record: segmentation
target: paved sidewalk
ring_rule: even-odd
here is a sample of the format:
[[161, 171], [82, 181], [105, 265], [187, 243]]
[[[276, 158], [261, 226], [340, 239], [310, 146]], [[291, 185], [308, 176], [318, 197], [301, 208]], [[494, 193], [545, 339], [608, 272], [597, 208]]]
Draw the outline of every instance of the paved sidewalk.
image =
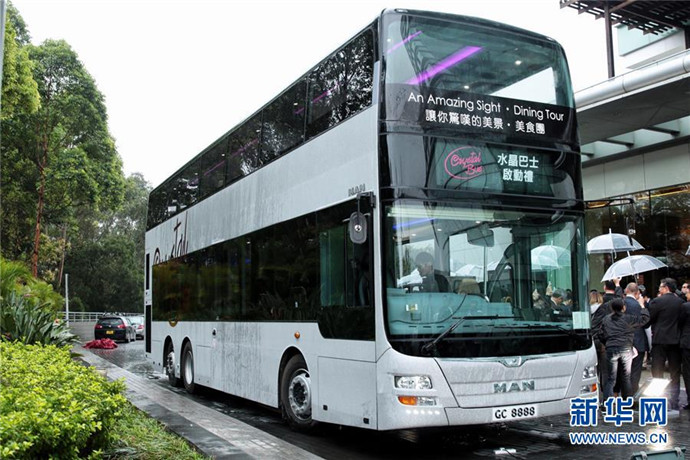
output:
[[322, 458], [224, 414], [195, 402], [164, 388], [147, 379], [123, 369], [92, 353], [87, 349], [81, 349], [82, 360], [94, 367], [105, 372], [108, 380], [124, 379], [127, 388], [126, 396], [135, 406], [161, 422], [170, 430], [185, 438], [204, 454], [216, 459], [242, 460], [251, 458], [284, 460], [299, 459], [317, 459]]

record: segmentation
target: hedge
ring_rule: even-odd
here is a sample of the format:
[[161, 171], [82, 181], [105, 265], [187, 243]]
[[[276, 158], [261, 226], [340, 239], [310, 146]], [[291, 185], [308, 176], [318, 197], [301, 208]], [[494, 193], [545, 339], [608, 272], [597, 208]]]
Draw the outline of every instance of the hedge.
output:
[[86, 367], [72, 360], [68, 349], [49, 345], [27, 345], [17, 342], [0, 342], [0, 459], [25, 459], [48, 458], [60, 459], [95, 458], [99, 456], [99, 449], [105, 447], [108, 432], [126, 403], [123, 393], [125, 386], [121, 381], [109, 382], [92, 368]]

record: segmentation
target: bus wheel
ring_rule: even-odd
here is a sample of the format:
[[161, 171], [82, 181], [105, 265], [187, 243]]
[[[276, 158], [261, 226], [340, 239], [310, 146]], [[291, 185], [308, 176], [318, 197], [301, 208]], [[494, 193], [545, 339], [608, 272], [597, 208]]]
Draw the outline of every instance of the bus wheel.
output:
[[190, 342], [187, 342], [183, 348], [181, 363], [181, 378], [184, 386], [188, 393], [192, 394], [196, 391], [196, 386], [194, 382], [194, 361], [192, 347]]
[[286, 365], [281, 378], [280, 396], [283, 415], [292, 429], [304, 432], [312, 430], [317, 424], [312, 419], [312, 412], [311, 399], [312, 393], [310, 376], [305, 361], [301, 355], [296, 355], [291, 358]]
[[175, 376], [175, 357], [174, 348], [171, 342], [166, 349], [165, 356], [165, 365], [164, 370], [168, 377], [169, 384], [174, 387], [180, 387], [180, 379]]

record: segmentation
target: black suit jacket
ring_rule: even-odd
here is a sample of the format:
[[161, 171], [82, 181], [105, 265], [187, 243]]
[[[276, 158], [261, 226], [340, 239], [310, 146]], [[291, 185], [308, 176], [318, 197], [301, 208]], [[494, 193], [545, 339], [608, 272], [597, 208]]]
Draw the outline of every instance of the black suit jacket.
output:
[[652, 329], [652, 344], [669, 345], [678, 345], [680, 340], [680, 329], [679, 325], [682, 301], [679, 297], [672, 293], [668, 293], [652, 300], [649, 305], [650, 315], [650, 322]]
[[681, 348], [690, 349], [690, 302], [686, 302], [682, 304], [680, 318], [680, 325], [681, 331], [680, 342]]
[[[641, 353], [649, 350], [646, 333], [645, 331], [646, 327], [636, 328], [633, 337], [633, 346]], [[640, 316], [642, 310], [637, 300], [632, 297], [626, 296], [624, 300], [626, 307], [626, 312], [624, 313], [634, 316]]]

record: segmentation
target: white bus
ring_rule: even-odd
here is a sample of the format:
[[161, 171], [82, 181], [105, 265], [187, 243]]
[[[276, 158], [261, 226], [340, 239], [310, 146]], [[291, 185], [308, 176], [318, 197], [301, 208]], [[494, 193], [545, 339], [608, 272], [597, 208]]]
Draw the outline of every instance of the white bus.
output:
[[481, 19], [418, 11], [385, 10], [377, 19], [254, 114], [213, 143], [150, 193], [146, 239], [146, 352], [154, 367], [191, 392], [201, 385], [280, 409], [291, 426], [304, 431], [321, 421], [379, 430], [492, 423], [568, 413], [571, 398], [596, 396], [596, 357], [589, 334], [580, 156], [571, 83], [563, 50], [555, 41], [527, 31]]

